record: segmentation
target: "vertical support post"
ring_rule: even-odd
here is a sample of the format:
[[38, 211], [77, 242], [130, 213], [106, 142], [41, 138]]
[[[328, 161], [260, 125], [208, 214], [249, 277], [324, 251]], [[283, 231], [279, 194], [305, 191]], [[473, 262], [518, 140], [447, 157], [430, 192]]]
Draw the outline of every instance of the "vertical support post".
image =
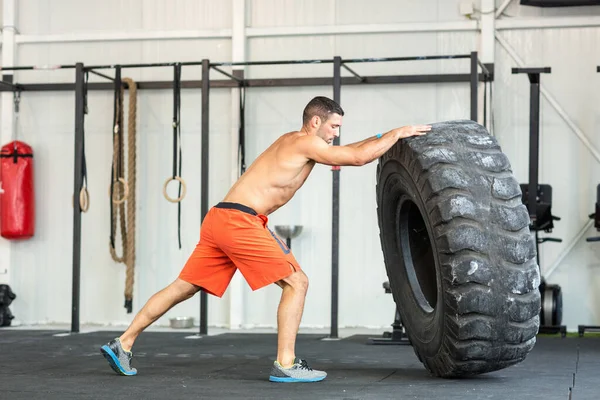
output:
[[470, 75], [471, 77], [470, 82], [471, 98], [470, 102], [471, 114], [470, 118], [474, 121], [478, 122], [478, 81], [479, 77], [478, 70], [478, 56], [477, 52], [471, 52], [471, 66]]
[[[2, 18], [3, 22], [2, 41], [2, 66], [11, 66], [15, 65], [15, 38], [16, 22], [17, 0], [3, 0], [3, 14]], [[1, 114], [0, 147], [12, 140], [15, 130], [13, 92], [2, 92], [1, 96]], [[0, 240], [0, 283], [11, 284], [11, 250], [12, 246], [11, 241], [7, 240]], [[13, 71], [4, 71], [2, 79], [7, 82], [13, 83]], [[2, 189], [0, 182], [0, 194]]]
[[[543, 68], [512, 68], [512, 74], [527, 73], [530, 83], [530, 113], [529, 134], [530, 138], [529, 145], [529, 175], [527, 203], [528, 210], [532, 227], [535, 233], [536, 251], [538, 247], [537, 212], [538, 187], [539, 171], [539, 127], [540, 123], [539, 119], [540, 101], [540, 73], [551, 73], [551, 68], [547, 67]], [[539, 251], [537, 253], [538, 266], [540, 264], [539, 257]]]
[[540, 100], [540, 73], [528, 73], [530, 84], [530, 122], [529, 126], [530, 130], [529, 155], [530, 164], [529, 171], [529, 187], [528, 200], [530, 219], [535, 227], [537, 216], [537, 195], [538, 187], [539, 165], [539, 122]]
[[[242, 118], [240, 105], [241, 99], [241, 90], [237, 88], [231, 88], [231, 186], [233, 186], [239, 177], [241, 169], [240, 160], [241, 147], [240, 138], [240, 131], [244, 122]], [[232, 31], [231, 50], [233, 62], [242, 62], [246, 61], [246, 0], [231, 0], [232, 4]], [[243, 325], [245, 317], [244, 304], [245, 282], [241, 274], [236, 273], [232, 279], [228, 291], [229, 299], [229, 325], [230, 329], [238, 329]], [[242, 79], [244, 78], [244, 66], [237, 66], [232, 69], [232, 75]]]
[[[209, 202], [209, 120], [209, 109], [210, 71], [209, 59], [202, 59], [202, 98], [201, 121], [201, 224], [208, 212]], [[208, 298], [206, 292], [202, 291], [200, 297], [200, 334], [207, 334], [207, 319], [208, 315], [207, 302]]]
[[[243, 142], [245, 142], [245, 123], [244, 112], [242, 106], [242, 88], [231, 89], [231, 129], [232, 157], [231, 186], [233, 186], [242, 173], [242, 154], [245, 153], [245, 147]], [[245, 282], [241, 273], [235, 273], [231, 281], [229, 287], [229, 328], [233, 330], [241, 328], [244, 323], [245, 315], [244, 297], [245, 289]], [[242, 80], [244, 79], [244, 69], [232, 69], [232, 75]]]
[[[333, 179], [332, 186], [332, 257], [331, 284], [331, 321], [330, 338], [338, 338], [338, 308], [339, 286], [339, 217], [340, 199], [339, 195], [340, 187], [340, 166], [332, 168]], [[333, 86], [333, 99], [336, 103], [341, 104], [341, 69], [342, 61], [340, 56], [334, 57]], [[334, 139], [333, 145], [340, 145], [340, 138], [339, 136]]]
[[84, 130], [84, 72], [82, 63], [77, 63], [75, 77], [75, 126], [74, 149], [74, 171], [73, 212], [73, 257], [72, 286], [72, 304], [71, 333], [79, 333], [80, 309], [80, 288], [81, 254], [81, 212], [79, 200], [79, 194], [82, 188], [83, 178], [83, 152]]

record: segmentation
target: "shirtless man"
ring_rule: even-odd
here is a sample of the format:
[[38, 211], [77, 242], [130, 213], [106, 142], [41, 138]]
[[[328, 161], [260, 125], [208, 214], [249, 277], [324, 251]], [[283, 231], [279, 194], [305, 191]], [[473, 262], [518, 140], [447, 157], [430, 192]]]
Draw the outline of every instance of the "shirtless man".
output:
[[312, 382], [324, 380], [326, 372], [311, 369], [305, 361], [295, 357], [295, 342], [303, 311], [309, 280], [284, 242], [267, 227], [268, 216], [289, 201], [306, 180], [316, 163], [337, 166], [361, 166], [376, 160], [400, 139], [425, 133], [432, 128], [426, 125], [400, 127], [356, 143], [340, 146], [329, 146], [338, 135], [344, 112], [338, 104], [326, 97], [316, 97], [309, 102], [303, 112], [303, 125], [301, 130], [284, 134], [259, 156], [234, 185], [224, 199], [208, 212], [202, 224], [200, 241], [175, 281], [151, 297], [124, 333], [101, 348], [102, 353], [116, 373], [133, 376], [138, 372], [131, 366], [131, 348], [141, 332], [175, 305], [194, 296], [200, 289], [221, 298], [237, 268], [253, 290], [275, 283], [283, 290], [277, 314], [278, 336], [278, 352], [269, 379], [276, 382]]

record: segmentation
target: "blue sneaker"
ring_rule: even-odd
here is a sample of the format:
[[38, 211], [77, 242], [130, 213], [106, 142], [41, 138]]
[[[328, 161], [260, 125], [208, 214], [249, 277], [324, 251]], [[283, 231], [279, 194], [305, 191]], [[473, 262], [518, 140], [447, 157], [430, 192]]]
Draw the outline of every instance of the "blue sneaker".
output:
[[284, 368], [276, 361], [275, 361], [270, 374], [269, 380], [273, 382], [315, 382], [322, 381], [327, 375], [327, 373], [323, 371], [314, 370], [308, 366], [307, 361], [296, 358], [293, 365], [288, 368]]
[[118, 338], [101, 347], [101, 352], [106, 359], [113, 370], [119, 374], [129, 376], [137, 374], [137, 370], [131, 367], [131, 361], [133, 356], [131, 352], [126, 352], [122, 347], [120, 340]]

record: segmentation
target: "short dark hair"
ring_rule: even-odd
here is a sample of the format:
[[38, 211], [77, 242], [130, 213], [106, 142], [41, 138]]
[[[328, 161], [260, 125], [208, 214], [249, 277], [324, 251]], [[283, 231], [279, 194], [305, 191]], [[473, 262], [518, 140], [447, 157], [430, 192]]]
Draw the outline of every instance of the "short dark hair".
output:
[[326, 97], [322, 96], [317, 96], [310, 101], [306, 106], [303, 112], [303, 124], [306, 125], [310, 120], [313, 116], [317, 116], [321, 118], [323, 122], [329, 119], [329, 116], [334, 113], [341, 115], [339, 116], [344, 116], [344, 112], [340, 105], [334, 101]]

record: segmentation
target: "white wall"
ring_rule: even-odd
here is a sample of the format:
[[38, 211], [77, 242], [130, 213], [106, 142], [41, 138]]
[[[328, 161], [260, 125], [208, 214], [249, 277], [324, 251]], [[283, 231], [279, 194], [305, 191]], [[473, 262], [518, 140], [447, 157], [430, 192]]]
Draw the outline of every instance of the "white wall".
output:
[[[230, 61], [234, 50], [231, 37], [234, 10], [230, 1], [123, 1], [93, 2], [27, 0], [18, 2], [17, 64], [103, 64], [201, 60]], [[458, 10], [459, 0], [397, 1], [312, 1], [246, 0], [246, 59], [257, 60], [382, 57], [470, 53], [481, 49], [480, 35]], [[36, 153], [37, 236], [29, 241], [10, 244], [10, 283], [19, 296], [10, 309], [24, 323], [70, 322], [71, 301], [72, 237], [72, 206], [74, 98], [71, 92], [24, 93], [19, 128]], [[182, 250], [177, 249], [176, 207], [162, 198], [162, 184], [170, 172], [172, 95], [171, 91], [138, 91], [138, 224], [134, 311], [138, 311], [147, 299], [175, 278], [199, 238], [200, 204], [200, 90], [182, 91], [183, 173], [189, 192], [183, 203]], [[112, 261], [108, 249], [109, 223], [108, 191], [111, 156], [112, 92], [90, 92], [90, 113], [86, 118], [86, 151], [92, 207], [83, 217], [81, 323], [120, 324], [132, 320], [122, 307], [125, 267]], [[380, 286], [386, 279], [375, 214], [375, 163], [361, 168], [342, 168], [341, 177], [339, 326], [390, 326], [395, 306]], [[600, 143], [596, 105], [600, 76], [595, 71], [599, 27], [499, 30], [499, 34], [529, 66], [552, 66], [553, 74], [542, 76], [542, 82], [598, 150]], [[597, 162], [545, 99], [542, 103], [540, 179], [555, 188], [553, 213], [562, 217], [552, 235], [565, 239], [562, 244], [542, 244], [542, 269], [547, 268], [560, 256], [591, 214], [600, 170]], [[346, 114], [342, 131], [342, 145], [397, 126], [469, 117], [469, 84], [344, 86], [341, 97]], [[291, 245], [311, 283], [302, 326], [329, 326], [331, 251], [331, 170], [321, 165], [289, 204], [272, 215], [270, 224], [302, 224], [305, 230]], [[495, 43], [494, 130], [522, 183], [527, 180], [529, 87], [526, 76], [509, 73], [516, 63], [499, 43]], [[251, 88], [246, 93], [247, 162], [251, 162], [278, 134], [299, 128], [303, 106], [315, 95], [333, 96], [330, 86], [297, 88]], [[564, 287], [565, 321], [572, 330], [579, 324], [600, 323], [595, 272], [599, 265], [600, 249], [581, 238], [548, 279]], [[209, 296], [209, 326], [228, 326], [231, 314], [239, 315], [243, 326], [275, 326], [279, 288], [271, 287], [255, 292], [234, 285], [221, 300]], [[230, 186], [232, 137], [231, 90], [211, 90], [210, 203], [218, 202]], [[395, 63], [354, 64], [351, 68], [364, 75], [468, 72], [468, 59]], [[332, 76], [332, 64], [247, 67], [247, 78]], [[599, 8], [543, 10], [520, 6], [514, 1], [499, 19], [544, 21], [548, 18], [599, 15]], [[26, 71], [15, 75], [18, 82], [72, 82], [73, 71]], [[125, 70], [124, 75], [139, 81], [172, 79], [171, 68]], [[383, 24], [392, 32], [343, 34], [296, 34], [302, 29], [314, 31], [352, 27], [357, 33]], [[172, 315], [199, 315], [198, 298], [179, 305], [156, 323], [165, 326]], [[183, 79], [200, 79], [200, 67], [184, 67]], [[243, 306], [230, 305], [232, 291], [241, 290]], [[405, 26], [427, 27], [427, 32], [405, 32]], [[129, 35], [145, 36], [146, 40], [115, 40]], [[147, 39], [163, 35], [182, 39]], [[436, 26], [450, 27], [443, 32], [435, 32]], [[279, 29], [280, 35], [269, 34], [269, 29]], [[596, 233], [591, 228], [583, 238]]]

